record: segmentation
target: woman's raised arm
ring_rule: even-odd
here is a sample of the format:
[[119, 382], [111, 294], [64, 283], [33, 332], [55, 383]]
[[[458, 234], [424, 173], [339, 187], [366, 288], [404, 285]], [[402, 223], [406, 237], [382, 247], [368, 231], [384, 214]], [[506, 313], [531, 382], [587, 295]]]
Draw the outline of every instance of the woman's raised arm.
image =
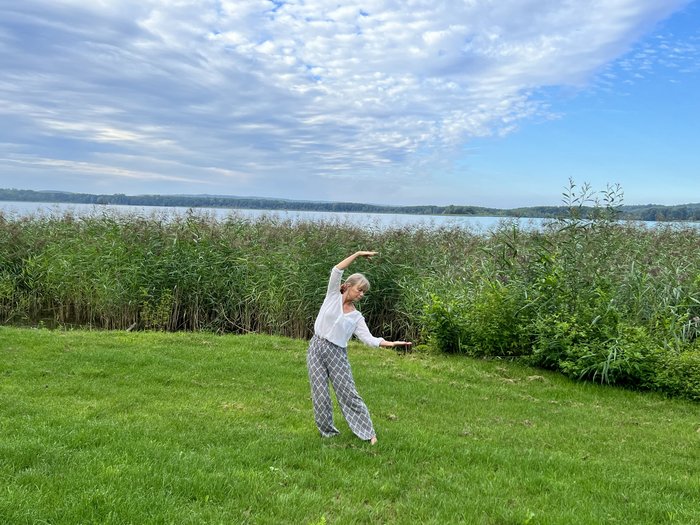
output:
[[335, 266], [339, 270], [345, 270], [353, 261], [359, 257], [364, 257], [369, 258], [379, 253], [375, 251], [357, 251], [343, 260]]

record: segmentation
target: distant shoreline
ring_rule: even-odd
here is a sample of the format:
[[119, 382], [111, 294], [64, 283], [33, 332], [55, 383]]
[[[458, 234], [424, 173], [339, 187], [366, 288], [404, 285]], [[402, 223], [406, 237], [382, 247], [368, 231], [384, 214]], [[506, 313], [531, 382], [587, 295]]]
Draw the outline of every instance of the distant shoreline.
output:
[[[571, 210], [565, 206], [537, 206], [505, 209], [463, 205], [438, 206], [434, 205], [410, 206], [394, 206], [344, 202], [310, 201], [252, 197], [197, 195], [156, 195], [94, 194], [51, 191], [43, 191], [12, 189], [0, 189], [0, 201], [106, 205], [150, 206], [200, 208], [245, 209], [290, 211], [305, 211], [355, 213], [377, 213], [444, 216], [534, 218], [541, 219], [569, 217]], [[700, 203], [692, 203], [672, 206], [658, 205], [622, 205], [615, 209], [619, 219], [660, 222], [665, 221], [700, 221]], [[582, 206], [579, 210], [584, 219], [595, 208]]]

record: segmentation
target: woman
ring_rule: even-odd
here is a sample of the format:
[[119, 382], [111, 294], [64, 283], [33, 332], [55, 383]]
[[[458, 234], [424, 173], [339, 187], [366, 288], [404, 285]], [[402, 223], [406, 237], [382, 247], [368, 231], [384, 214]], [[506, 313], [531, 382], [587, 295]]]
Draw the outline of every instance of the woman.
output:
[[341, 285], [342, 272], [358, 257], [370, 258], [378, 253], [371, 251], [357, 251], [332, 268], [325, 299], [314, 324], [314, 335], [311, 339], [307, 355], [307, 363], [316, 425], [323, 437], [331, 437], [339, 433], [333, 422], [333, 407], [328, 384], [330, 378], [343, 414], [354, 434], [373, 445], [377, 442], [376, 434], [367, 407], [356, 390], [347, 354], [347, 344], [353, 334], [368, 346], [380, 347], [410, 346], [411, 342], [399, 341], [389, 341], [371, 334], [362, 315], [355, 307], [355, 303], [360, 300], [369, 289], [369, 281], [361, 274], [353, 274]]

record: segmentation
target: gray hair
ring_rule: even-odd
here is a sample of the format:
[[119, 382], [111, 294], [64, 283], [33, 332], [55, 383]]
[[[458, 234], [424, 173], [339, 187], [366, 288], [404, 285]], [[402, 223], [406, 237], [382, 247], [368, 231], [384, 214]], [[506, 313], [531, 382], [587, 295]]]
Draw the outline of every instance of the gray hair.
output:
[[355, 273], [348, 276], [341, 288], [341, 292], [343, 292], [349, 287], [359, 285], [360, 289], [365, 292], [369, 291], [370, 287], [369, 281], [363, 274], [359, 273]]

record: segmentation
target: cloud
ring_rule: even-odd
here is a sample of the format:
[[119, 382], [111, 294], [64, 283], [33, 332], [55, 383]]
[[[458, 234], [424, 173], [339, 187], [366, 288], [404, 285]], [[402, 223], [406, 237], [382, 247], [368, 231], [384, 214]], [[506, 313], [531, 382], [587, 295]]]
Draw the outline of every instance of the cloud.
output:
[[[87, 172], [151, 181], [160, 177], [182, 184], [193, 181], [224, 186], [232, 182], [249, 193], [278, 195], [278, 190], [329, 192], [349, 176], [406, 185], [428, 182], [435, 170], [450, 170], [449, 158], [472, 138], [512, 132], [521, 120], [548, 111], [532, 93], [545, 86], [582, 85], [630, 48], [637, 38], [688, 1], [592, 0], [584, 3], [554, 0], [502, 1], [367, 0], [362, 2], [241, 0], [100, 0], [25, 0], [5, 8], [0, 26], [0, 117], [11, 125], [0, 132], [0, 156], [36, 157], [34, 169], [43, 162]], [[618, 67], [643, 75], [653, 64], [683, 64], [690, 51], [668, 39], [641, 50]]]
[[617, 81], [621, 79], [628, 84], [633, 84], [646, 78], [670, 72], [677, 74], [693, 74], [700, 71], [700, 38], [696, 37], [683, 41], [678, 41], [673, 34], [662, 33], [655, 36], [651, 42], [645, 42], [633, 47], [632, 51], [620, 59], [612, 62], [605, 67], [605, 72], [602, 76], [610, 81]]

